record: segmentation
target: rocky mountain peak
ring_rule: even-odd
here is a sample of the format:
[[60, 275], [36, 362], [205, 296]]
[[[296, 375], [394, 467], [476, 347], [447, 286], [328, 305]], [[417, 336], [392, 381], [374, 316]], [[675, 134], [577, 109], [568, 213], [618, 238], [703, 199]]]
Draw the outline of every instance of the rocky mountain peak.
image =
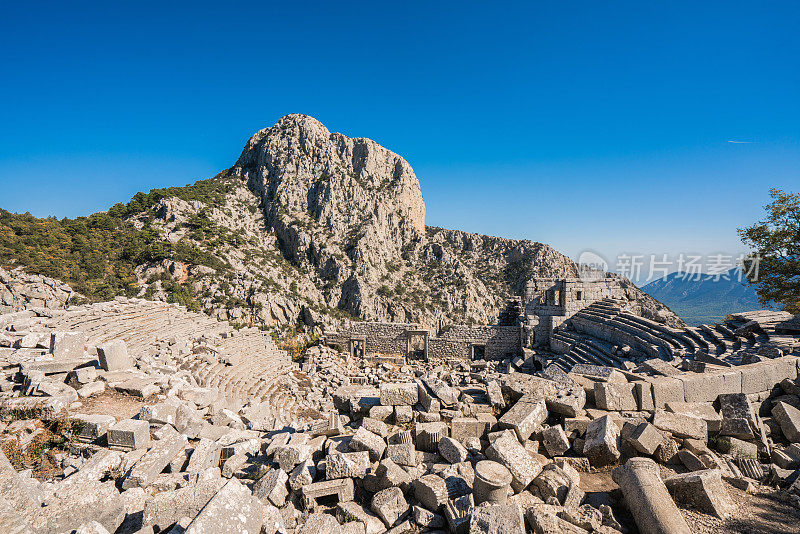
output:
[[367, 138], [351, 138], [338, 133], [332, 133], [314, 118], [293, 113], [282, 118], [272, 127], [260, 131], [251, 138], [233, 169], [235, 174], [245, 179], [250, 189], [260, 197], [268, 220], [287, 243], [299, 243], [299, 254], [307, 254], [314, 241], [308, 229], [317, 225], [329, 230], [331, 241], [351, 250], [363, 240], [378, 240], [387, 247], [387, 251], [395, 252], [425, 232], [425, 208], [419, 183], [410, 165], [401, 157]]

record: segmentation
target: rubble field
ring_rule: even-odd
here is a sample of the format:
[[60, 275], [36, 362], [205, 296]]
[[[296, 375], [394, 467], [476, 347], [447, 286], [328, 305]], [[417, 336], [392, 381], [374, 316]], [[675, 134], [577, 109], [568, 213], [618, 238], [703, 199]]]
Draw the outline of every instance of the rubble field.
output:
[[[688, 358], [627, 358], [619, 348], [619, 366], [570, 361], [566, 370], [556, 356], [526, 352], [527, 357], [493, 361], [448, 359], [425, 361], [384, 354], [351, 355], [320, 344], [307, 349], [300, 362], [293, 362], [266, 333], [254, 328], [239, 329], [176, 305], [122, 298], [110, 302], [54, 309], [34, 308], [0, 315], [0, 533], [192, 533], [399, 534], [416, 532], [578, 534], [582, 533], [800, 532], [800, 359], [793, 354], [796, 338], [782, 333], [782, 350], [738, 352], [735, 363], [707, 356], [700, 366]], [[752, 338], [769, 339], [769, 327], [747, 323]]]

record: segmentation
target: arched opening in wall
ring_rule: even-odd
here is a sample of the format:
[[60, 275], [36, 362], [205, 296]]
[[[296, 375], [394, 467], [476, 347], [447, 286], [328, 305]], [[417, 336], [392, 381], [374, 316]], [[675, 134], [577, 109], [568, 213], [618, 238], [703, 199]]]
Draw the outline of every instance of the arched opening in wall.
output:
[[576, 300], [579, 301], [583, 300], [583, 291], [579, 290], [576, 293]]
[[485, 359], [485, 345], [480, 344], [474, 344], [471, 348], [471, 360], [480, 360]]

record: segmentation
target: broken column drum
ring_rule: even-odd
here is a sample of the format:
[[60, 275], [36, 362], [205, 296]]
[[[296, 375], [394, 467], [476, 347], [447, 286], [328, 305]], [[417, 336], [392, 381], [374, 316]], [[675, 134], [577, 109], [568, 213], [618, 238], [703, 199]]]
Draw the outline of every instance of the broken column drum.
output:
[[675, 504], [659, 474], [659, 467], [652, 459], [641, 457], [635, 457], [628, 460], [624, 466], [619, 467], [613, 471], [613, 479], [620, 487], [630, 510], [639, 529], [648, 534], [691, 534], [691, 530]]
[[475, 477], [473, 487], [474, 496], [476, 505], [485, 502], [502, 505], [506, 504], [512, 478], [510, 471], [500, 463], [489, 460], [482, 460], [477, 463], [475, 467]]

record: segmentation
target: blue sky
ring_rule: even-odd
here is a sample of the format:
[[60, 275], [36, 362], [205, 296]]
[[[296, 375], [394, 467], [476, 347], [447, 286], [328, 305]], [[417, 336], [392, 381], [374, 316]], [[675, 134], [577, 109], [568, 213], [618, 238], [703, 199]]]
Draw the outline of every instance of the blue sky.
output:
[[142, 189], [187, 183], [211, 176], [234, 163], [249, 135], [293, 111], [313, 115], [333, 131], [372, 138], [409, 160], [421, 182], [430, 225], [545, 242], [575, 258], [587, 248], [612, 258], [622, 252], [646, 254], [711, 253], [737, 254], [743, 250], [734, 229], [761, 218], [769, 187], [800, 190], [800, 2], [605, 2], [489, 3], [403, 2], [398, 4], [305, 2], [296, 6], [234, 3], [4, 3], [0, 20], [0, 60], [4, 81], [0, 86], [0, 208], [39, 215], [74, 216], [102, 210]]

